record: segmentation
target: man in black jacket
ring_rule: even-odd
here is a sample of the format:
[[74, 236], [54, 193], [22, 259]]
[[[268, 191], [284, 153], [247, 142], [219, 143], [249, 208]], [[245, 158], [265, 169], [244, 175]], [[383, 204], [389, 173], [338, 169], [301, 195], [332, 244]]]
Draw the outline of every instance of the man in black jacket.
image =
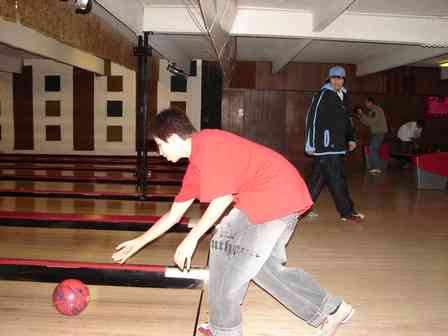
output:
[[341, 216], [341, 220], [348, 221], [361, 221], [365, 216], [355, 211], [353, 202], [350, 197], [344, 170], [344, 158], [347, 152], [355, 149], [356, 145], [355, 131], [352, 125], [347, 107], [347, 90], [343, 87], [346, 75], [344, 68], [336, 66], [329, 69], [329, 79], [323, 86], [318, 94], [314, 97], [308, 112], [306, 122], [306, 137], [305, 150], [307, 154], [313, 156], [314, 161], [311, 175], [307, 178], [307, 184], [314, 202], [317, 198], [324, 186], [328, 186], [336, 206]]

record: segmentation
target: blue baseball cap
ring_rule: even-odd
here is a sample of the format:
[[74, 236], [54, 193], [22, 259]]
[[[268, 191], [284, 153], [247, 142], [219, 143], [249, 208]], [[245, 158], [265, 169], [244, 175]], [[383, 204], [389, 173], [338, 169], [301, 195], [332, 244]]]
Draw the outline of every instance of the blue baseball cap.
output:
[[331, 68], [330, 68], [328, 77], [340, 77], [344, 78], [346, 77], [346, 73], [344, 68], [340, 66], [335, 66]]

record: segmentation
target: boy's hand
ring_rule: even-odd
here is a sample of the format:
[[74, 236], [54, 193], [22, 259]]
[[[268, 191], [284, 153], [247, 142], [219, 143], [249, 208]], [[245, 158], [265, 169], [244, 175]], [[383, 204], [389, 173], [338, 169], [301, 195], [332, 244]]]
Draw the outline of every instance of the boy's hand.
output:
[[123, 264], [124, 263], [133, 255], [146, 245], [145, 241], [139, 237], [135, 239], [127, 241], [122, 243], [116, 247], [117, 252], [116, 252], [112, 255], [112, 259], [116, 262]]
[[188, 272], [189, 271], [191, 266], [191, 260], [197, 245], [198, 241], [197, 239], [193, 238], [187, 236], [178, 247], [175, 254], [174, 258], [175, 262], [179, 268], [183, 271], [185, 268]]

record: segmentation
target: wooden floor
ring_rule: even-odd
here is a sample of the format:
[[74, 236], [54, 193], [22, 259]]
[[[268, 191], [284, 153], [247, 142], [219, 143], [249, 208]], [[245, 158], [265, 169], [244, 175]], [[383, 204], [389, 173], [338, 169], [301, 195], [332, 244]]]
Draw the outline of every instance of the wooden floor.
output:
[[[448, 315], [448, 224], [447, 217], [448, 195], [446, 191], [418, 191], [413, 188], [411, 174], [406, 171], [391, 170], [386, 176], [372, 177], [359, 173], [349, 176], [349, 187], [358, 210], [367, 216], [362, 224], [340, 222], [328, 192], [323, 192], [315, 208], [320, 217], [302, 220], [288, 248], [289, 266], [301, 267], [315, 276], [325, 288], [353, 304], [357, 311], [352, 321], [340, 329], [337, 336], [382, 335], [405, 336], [448, 335], [448, 327], [445, 322]], [[54, 285], [0, 281], [0, 335], [187, 335], [191, 335], [200, 292], [192, 290], [167, 290], [90, 286], [93, 302], [79, 318], [67, 318], [57, 314], [51, 306], [50, 295]], [[109, 262], [115, 244], [139, 234], [131, 232], [5, 227], [0, 227], [0, 256]], [[281, 336], [313, 335], [316, 330], [295, 317], [263, 291], [251, 285], [243, 307], [246, 336]], [[0, 210], [30, 210], [111, 214], [159, 214], [166, 210], [167, 203], [155, 204], [126, 201], [51, 199], [1, 198]], [[153, 263], [172, 264], [172, 255], [184, 234], [170, 233], [147, 248], [132, 259], [131, 263]], [[193, 265], [203, 267], [206, 262], [208, 240], [201, 241]], [[196, 204], [192, 214], [199, 215], [203, 209]], [[206, 320], [206, 304], [200, 317]]]

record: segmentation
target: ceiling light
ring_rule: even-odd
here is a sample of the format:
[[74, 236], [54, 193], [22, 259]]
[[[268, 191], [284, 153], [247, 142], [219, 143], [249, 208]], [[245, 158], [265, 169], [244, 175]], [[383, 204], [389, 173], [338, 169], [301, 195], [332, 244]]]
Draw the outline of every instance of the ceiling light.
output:
[[[93, 0], [74, 0], [76, 10], [75, 11], [76, 13], [81, 14], [88, 14], [92, 10], [93, 4]], [[67, 0], [61, 0], [59, 1], [65, 2], [69, 1]]]
[[187, 78], [188, 77], [186, 73], [181, 69], [176, 66], [176, 63], [169, 63], [167, 66], [167, 71], [168, 71], [172, 74], [177, 76], [181, 76], [185, 78]]
[[83, 14], [87, 14], [91, 11], [93, 3], [93, 0], [75, 0], [75, 6], [77, 7], [76, 12], [77, 13]]
[[445, 63], [441, 63], [440, 66], [441, 67], [448, 67], [448, 62], [443, 62]]

